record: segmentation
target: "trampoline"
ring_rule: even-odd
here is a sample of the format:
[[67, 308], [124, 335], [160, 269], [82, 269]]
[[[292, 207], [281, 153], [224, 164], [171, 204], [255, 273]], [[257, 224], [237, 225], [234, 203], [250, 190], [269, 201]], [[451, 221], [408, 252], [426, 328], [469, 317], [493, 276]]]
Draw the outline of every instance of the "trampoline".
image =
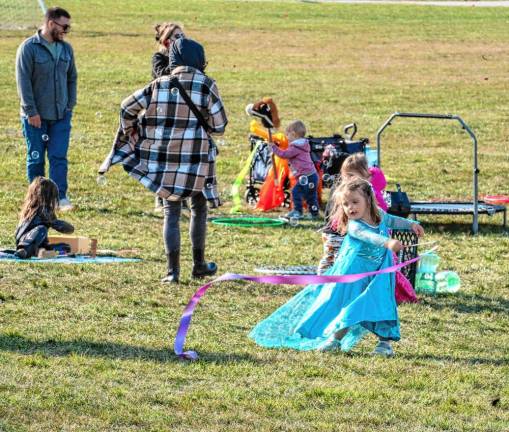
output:
[[416, 217], [418, 214], [437, 215], [472, 215], [473, 219], [472, 226], [473, 235], [478, 233], [478, 214], [486, 214], [491, 216], [497, 213], [503, 213], [503, 228], [507, 229], [507, 211], [506, 206], [479, 201], [478, 184], [478, 176], [479, 174], [477, 148], [477, 140], [475, 135], [468, 125], [457, 115], [428, 114], [418, 113], [405, 113], [395, 112], [387, 119], [377, 132], [376, 136], [378, 163], [381, 167], [381, 136], [385, 129], [392, 124], [393, 120], [398, 117], [411, 118], [451, 120], [459, 122], [463, 130], [467, 132], [471, 138], [473, 143], [473, 202], [450, 202], [430, 201], [432, 202], [418, 201], [410, 202], [411, 208], [410, 213]]

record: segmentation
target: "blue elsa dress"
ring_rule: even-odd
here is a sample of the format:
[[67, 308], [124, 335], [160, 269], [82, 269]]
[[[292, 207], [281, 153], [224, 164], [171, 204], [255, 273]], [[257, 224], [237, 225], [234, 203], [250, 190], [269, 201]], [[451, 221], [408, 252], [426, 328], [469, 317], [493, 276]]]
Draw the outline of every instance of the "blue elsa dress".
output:
[[[395, 272], [368, 277], [352, 283], [330, 283], [307, 286], [267, 318], [256, 325], [249, 335], [258, 345], [269, 348], [290, 348], [304, 351], [318, 349], [335, 333], [343, 329], [349, 329], [341, 341], [341, 350], [348, 351], [369, 331], [381, 338], [396, 341], [400, 339], [399, 322], [395, 297]], [[334, 264], [325, 274], [330, 275], [341, 275], [363, 273], [382, 269], [393, 265], [393, 253], [384, 247], [384, 243], [390, 238], [389, 229], [410, 229], [412, 221], [390, 215], [380, 209], [381, 221], [377, 227], [360, 220], [349, 220], [347, 234]]]

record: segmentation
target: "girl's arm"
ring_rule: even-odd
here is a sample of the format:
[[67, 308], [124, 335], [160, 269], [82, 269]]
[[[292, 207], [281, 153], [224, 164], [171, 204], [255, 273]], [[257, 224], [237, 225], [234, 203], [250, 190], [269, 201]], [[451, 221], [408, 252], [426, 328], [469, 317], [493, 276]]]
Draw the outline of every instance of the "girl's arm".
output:
[[367, 243], [380, 247], [386, 247], [386, 243], [391, 240], [389, 237], [379, 234], [373, 232], [369, 230], [367, 230], [363, 224], [354, 220], [348, 221], [348, 233], [350, 236]]
[[62, 220], [56, 219], [56, 220], [52, 222], [50, 226], [57, 231], [61, 233], [68, 234], [72, 234], [74, 231], [74, 226], [71, 224], [67, 222]]
[[280, 157], [285, 159], [289, 159], [294, 157], [299, 153], [299, 149], [295, 146], [290, 144], [288, 148], [289, 149], [284, 150], [279, 148], [277, 145], [273, 144], [271, 146], [273, 153]]
[[383, 191], [386, 187], [387, 183], [385, 176], [383, 172], [380, 168], [376, 167], [370, 167], [369, 170], [371, 177], [370, 181], [374, 191], [378, 206], [383, 210], [387, 211], [388, 207], [386, 203], [383, 198]]
[[382, 170], [378, 167], [369, 167], [369, 172], [371, 176], [371, 181], [370, 181], [372, 185], [375, 190], [382, 191], [386, 188], [387, 184], [386, 178]]
[[392, 215], [388, 214], [389, 213], [382, 212], [382, 216], [385, 220], [386, 225], [390, 228], [394, 229], [403, 230], [411, 230], [420, 237], [420, 236], [424, 235], [424, 231], [421, 225], [416, 221], [411, 220]]

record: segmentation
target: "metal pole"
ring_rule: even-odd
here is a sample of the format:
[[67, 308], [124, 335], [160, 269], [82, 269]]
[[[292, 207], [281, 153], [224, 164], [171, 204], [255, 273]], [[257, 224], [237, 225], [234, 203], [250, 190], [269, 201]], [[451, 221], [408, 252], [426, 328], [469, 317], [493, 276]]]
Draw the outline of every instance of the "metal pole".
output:
[[396, 117], [400, 115], [400, 113], [396, 112], [394, 113], [393, 113], [379, 129], [377, 132], [376, 136], [377, 150], [377, 158], [378, 166], [381, 167], [381, 135], [386, 128], [390, 125], [391, 125], [391, 121]]
[[46, 6], [44, 2], [44, 0], [38, 0], [39, 5], [41, 9], [43, 12], [43, 14], [45, 14], [47, 10]]
[[472, 139], [473, 143], [473, 192], [474, 210], [472, 230], [473, 234], [478, 234], [478, 176], [479, 172], [478, 163], [478, 148], [476, 136], [466, 123], [458, 115], [453, 117], [461, 123], [463, 129], [466, 130]]

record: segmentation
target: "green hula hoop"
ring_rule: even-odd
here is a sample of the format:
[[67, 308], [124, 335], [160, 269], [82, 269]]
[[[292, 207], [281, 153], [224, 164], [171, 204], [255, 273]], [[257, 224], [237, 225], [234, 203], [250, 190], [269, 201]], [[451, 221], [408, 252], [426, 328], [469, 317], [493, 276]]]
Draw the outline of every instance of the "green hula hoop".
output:
[[269, 218], [259, 217], [243, 217], [231, 218], [226, 217], [222, 218], [217, 218], [212, 220], [212, 223], [218, 225], [236, 227], [271, 227], [280, 226], [286, 223], [282, 220]]

